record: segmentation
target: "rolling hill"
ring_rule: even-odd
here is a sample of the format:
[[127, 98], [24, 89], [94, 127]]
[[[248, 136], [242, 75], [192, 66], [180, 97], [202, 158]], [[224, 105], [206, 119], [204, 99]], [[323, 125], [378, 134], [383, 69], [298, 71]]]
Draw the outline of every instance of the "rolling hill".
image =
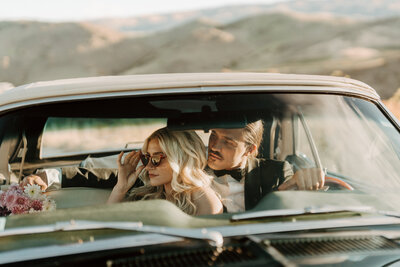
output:
[[321, 14], [339, 17], [347, 17], [361, 19], [374, 19], [392, 17], [400, 15], [400, 4], [398, 0], [376, 0], [372, 1], [366, 0], [354, 0], [350, 1], [344, 0], [293, 0], [289, 1], [284, 1], [272, 4], [238, 5], [226, 6], [215, 8], [196, 10], [191, 10], [184, 12], [177, 12], [161, 14], [152, 14], [134, 17], [114, 18], [108, 18], [89, 21], [91, 23], [97, 24], [103, 27], [108, 27], [120, 31], [134, 33], [146, 33], [170, 29], [193, 20], [204, 19], [212, 21], [221, 24], [228, 24], [244, 18], [272, 12], [299, 13], [304, 14]]
[[73, 77], [149, 73], [232, 71], [279, 72], [345, 75], [364, 81], [375, 87], [383, 98], [390, 98], [400, 85], [400, 17], [382, 18], [371, 20], [357, 20], [341, 17], [292, 13], [269, 13], [243, 18], [227, 24], [222, 24], [203, 19], [193, 20], [171, 29], [139, 37], [111, 29], [88, 23], [67, 23], [19, 22], [0, 22], [0, 36], [5, 37], [0, 39], [0, 82], [10, 82], [16, 85], [37, 81]]

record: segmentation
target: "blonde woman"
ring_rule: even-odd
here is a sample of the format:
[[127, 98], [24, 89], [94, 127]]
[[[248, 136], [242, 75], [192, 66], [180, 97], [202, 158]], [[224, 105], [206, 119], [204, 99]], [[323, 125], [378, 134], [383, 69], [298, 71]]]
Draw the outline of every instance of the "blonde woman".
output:
[[[141, 178], [144, 182], [144, 186], [132, 189], [126, 200], [147, 199], [165, 199], [175, 204], [185, 212], [191, 215], [200, 215], [221, 213], [223, 209], [221, 202], [216, 194], [209, 186], [213, 178], [204, 172], [207, 161], [205, 147], [198, 135], [193, 131], [171, 131], [166, 128], [163, 128], [156, 131], [149, 137], [145, 141], [141, 152], [131, 151], [125, 158], [122, 164], [122, 159], [123, 153], [120, 154], [118, 160], [118, 181], [113, 190], [108, 200], [108, 203], [114, 203], [123, 201], [128, 191], [135, 183], [141, 173]], [[137, 167], [140, 160], [143, 166]]]

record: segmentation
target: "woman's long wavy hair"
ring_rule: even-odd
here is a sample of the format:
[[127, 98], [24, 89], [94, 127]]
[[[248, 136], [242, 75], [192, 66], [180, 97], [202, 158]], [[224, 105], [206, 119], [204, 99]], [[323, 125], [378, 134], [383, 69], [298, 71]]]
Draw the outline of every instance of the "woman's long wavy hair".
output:
[[207, 162], [206, 153], [206, 149], [200, 137], [193, 131], [172, 131], [165, 128], [161, 128], [149, 136], [145, 141], [142, 150], [143, 153], [147, 153], [148, 145], [151, 140], [158, 140], [160, 146], [173, 172], [172, 181], [171, 179], [172, 194], [167, 196], [165, 193], [163, 185], [157, 186], [152, 186], [147, 171], [144, 171], [140, 178], [144, 181], [144, 186], [132, 189], [127, 200], [142, 199], [166, 199], [172, 202], [185, 212], [192, 215], [196, 214], [196, 207], [192, 200], [192, 194], [193, 190], [210, 185], [212, 177], [204, 171]]

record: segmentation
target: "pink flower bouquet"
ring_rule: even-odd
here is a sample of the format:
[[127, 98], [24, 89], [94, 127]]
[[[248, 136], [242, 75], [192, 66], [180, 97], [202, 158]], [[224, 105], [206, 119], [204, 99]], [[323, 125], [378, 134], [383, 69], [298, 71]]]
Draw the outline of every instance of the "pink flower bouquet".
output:
[[33, 213], [45, 211], [50, 211], [55, 210], [56, 206], [55, 201], [44, 195], [39, 185], [28, 185], [23, 187], [17, 184], [11, 184], [7, 190], [3, 191], [0, 190], [0, 217], [7, 216], [13, 214], [20, 214]]

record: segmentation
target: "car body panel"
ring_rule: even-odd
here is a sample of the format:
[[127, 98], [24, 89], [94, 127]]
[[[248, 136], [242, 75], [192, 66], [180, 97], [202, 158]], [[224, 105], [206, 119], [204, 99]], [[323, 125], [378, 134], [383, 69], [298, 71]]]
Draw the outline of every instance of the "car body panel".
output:
[[[399, 208], [400, 198], [397, 192], [384, 191], [368, 194], [361, 192], [355, 185], [355, 190], [326, 191], [274, 191], [263, 197], [253, 209], [239, 214], [269, 210], [300, 211], [298, 215], [267, 216], [235, 221], [231, 214], [189, 216], [167, 200], [158, 200], [127, 202], [110, 205], [105, 204], [111, 188], [66, 188], [46, 193], [58, 203], [58, 210], [48, 213], [15, 215], [0, 219], [6, 231], [0, 237], [0, 257], [10, 255], [12, 259], [0, 262], [20, 264], [25, 261], [38, 266], [45, 264], [60, 263], [67, 265], [96, 263], [89, 261], [100, 258], [109, 264], [122, 254], [134, 260], [167, 251], [171, 253], [185, 253], [191, 249], [210, 249], [211, 260], [215, 259], [224, 251], [241, 251], [241, 245], [257, 246], [265, 257], [256, 263], [246, 261], [233, 266], [243, 265], [262, 266], [272, 262], [277, 266], [322, 266], [331, 264], [339, 266], [386, 264], [398, 260], [400, 248]], [[85, 167], [82, 163], [87, 156], [104, 158], [108, 156], [116, 157], [119, 152], [113, 150], [66, 154], [59, 157], [42, 158], [38, 152], [41, 148], [40, 142], [48, 117], [81, 118], [107, 118], [120, 115], [124, 118], [141, 114], [130, 107], [131, 101], [142, 101], [145, 112], [153, 108], [160, 112], [168, 110], [168, 105], [189, 99], [201, 100], [196, 110], [214, 96], [215, 104], [231, 95], [235, 95], [237, 103], [243, 100], [242, 95], [249, 99], [240, 111], [248, 111], [249, 116], [261, 111], [266, 118], [271, 110], [264, 107], [276, 100], [282, 100], [284, 111], [278, 110], [272, 115], [268, 142], [275, 145], [268, 146], [271, 158], [280, 147], [283, 161], [296, 150], [294, 119], [300, 120], [307, 111], [298, 106], [305, 99], [329, 96], [328, 101], [323, 103], [317, 102], [319, 108], [333, 100], [344, 106], [351, 118], [363, 117], [360, 129], [369, 129], [369, 119], [373, 120], [360, 111], [354, 100], [365, 102], [376, 112], [383, 112], [383, 127], [390, 126], [391, 134], [399, 136], [400, 124], [384, 106], [375, 90], [364, 83], [344, 77], [286, 74], [242, 73], [189, 73], [95, 77], [41, 82], [20, 86], [4, 92], [0, 98], [0, 114], [6, 118], [19, 118], [18, 128], [4, 124], [2, 129], [8, 130], [14, 134], [9, 154], [1, 158], [1, 171], [7, 169], [16, 172], [29, 172], [41, 167], [67, 166], [75, 170]], [[56, 229], [57, 223], [68, 223], [72, 225], [80, 220], [111, 223], [138, 222], [150, 228], [162, 231], [171, 228], [181, 231], [215, 231], [224, 236], [225, 245], [222, 250], [206, 240], [144, 233], [130, 229], [82, 229], [78, 231], [65, 231], [61, 228]], [[317, 257], [311, 254], [315, 251], [304, 245], [304, 255], [294, 256], [274, 251], [270, 242], [298, 242], [308, 240], [323, 239], [328, 243], [338, 236], [356, 244], [361, 237], [371, 237], [367, 244], [377, 245], [377, 249], [354, 251], [350, 249], [329, 251]], [[7, 235], [7, 231], [27, 230], [49, 226], [49, 232], [14, 235]], [[342, 125], [335, 120], [343, 109], [333, 111], [328, 108], [325, 113], [332, 116], [333, 134]], [[107, 108], [95, 106], [115, 100], [114, 108], [121, 103], [128, 104], [110, 115]], [[323, 207], [344, 207], [342, 211], [313, 214], [309, 211]], [[25, 137], [32, 138], [27, 144], [31, 153], [25, 159], [20, 155], [23, 150]], [[386, 241], [395, 247], [387, 251], [379, 249], [380, 241]], [[227, 107], [218, 109], [221, 113], [235, 109], [236, 102]], [[166, 100], [164, 106], [155, 104], [145, 106], [153, 100]], [[287, 96], [297, 99], [302, 93], [302, 101], [284, 102]], [[351, 119], [345, 126], [345, 133], [352, 133]], [[266, 101], [252, 106], [264, 92]], [[308, 125], [297, 122], [298, 129], [307, 131]], [[366, 205], [371, 206], [371, 210], [349, 209]], [[303, 139], [312, 145], [313, 137], [309, 135]], [[292, 139], [292, 143], [284, 146], [278, 143]], [[170, 257], [179, 261], [182, 255], [174, 254]], [[76, 113], [68, 111], [68, 107], [76, 107]], [[371, 145], [371, 149], [379, 148], [379, 139], [376, 145]], [[272, 131], [281, 121], [280, 130]], [[342, 180], [347, 181], [348, 177], [338, 175]], [[51, 112], [58, 107], [65, 110]], [[185, 109], [174, 108], [184, 114]], [[387, 178], [377, 175], [377, 179]]]
[[241, 90], [241, 86], [252, 87], [257, 91], [263, 90], [268, 91], [287, 91], [337, 93], [362, 96], [373, 99], [378, 100], [379, 96], [372, 88], [361, 82], [347, 78], [339, 77], [306, 75], [284, 74], [240, 73], [193, 73], [191, 74], [169, 74], [147, 75], [112, 76], [70, 79], [47, 82], [39, 82], [16, 87], [2, 94], [0, 101], [0, 112], [6, 109], [52, 101], [72, 100], [114, 95], [124, 95], [130, 92], [136, 94], [184, 93], [223, 91], [227, 92]]

